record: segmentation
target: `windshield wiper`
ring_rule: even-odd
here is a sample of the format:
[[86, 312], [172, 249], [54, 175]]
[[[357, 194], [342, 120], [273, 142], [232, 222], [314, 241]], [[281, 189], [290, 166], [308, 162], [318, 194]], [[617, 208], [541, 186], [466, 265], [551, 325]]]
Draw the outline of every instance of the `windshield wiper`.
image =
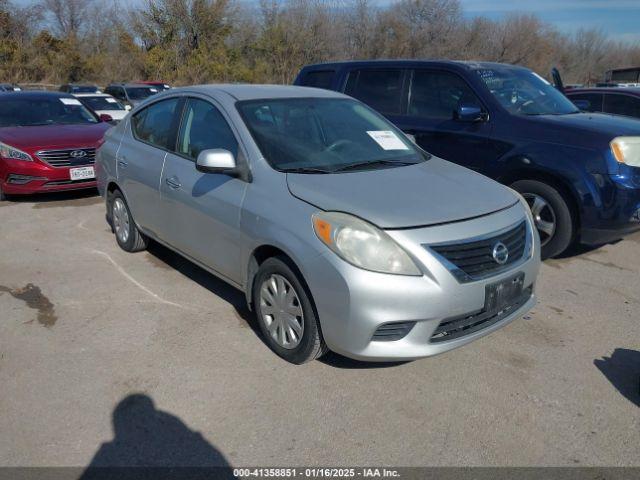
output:
[[360, 168], [373, 166], [380, 165], [385, 165], [402, 166], [413, 165], [422, 162], [410, 161], [388, 160], [382, 159], [380, 160], [357, 162], [341, 166], [334, 169], [333, 172], [346, 171], [351, 170], [355, 170]]
[[332, 170], [328, 170], [315, 167], [296, 167], [298, 168], [293, 168], [281, 170], [285, 173], [299, 173], [320, 174], [327, 174], [332, 173]]

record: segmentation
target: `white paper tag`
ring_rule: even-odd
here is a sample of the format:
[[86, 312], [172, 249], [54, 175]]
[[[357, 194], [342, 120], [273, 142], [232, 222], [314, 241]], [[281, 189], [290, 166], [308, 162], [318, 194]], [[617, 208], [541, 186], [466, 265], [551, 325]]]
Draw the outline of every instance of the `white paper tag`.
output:
[[23, 90], [19, 87], [14, 87], [14, 91], [21, 91]]
[[68, 105], [81, 105], [81, 103], [79, 100], [71, 98], [60, 98], [60, 100], [63, 104]]
[[156, 93], [159, 91], [155, 88], [150, 88], [150, 91]]
[[408, 148], [397, 136], [393, 131], [367, 131], [368, 135], [385, 150], [408, 150]]
[[108, 103], [112, 103], [114, 104], [118, 102], [115, 99], [111, 98], [106, 98], [106, 100]]

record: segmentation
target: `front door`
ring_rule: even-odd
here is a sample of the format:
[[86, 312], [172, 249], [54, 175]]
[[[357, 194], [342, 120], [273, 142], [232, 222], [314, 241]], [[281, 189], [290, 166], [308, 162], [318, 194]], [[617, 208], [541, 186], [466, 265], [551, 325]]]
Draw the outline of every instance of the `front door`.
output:
[[240, 210], [247, 183], [227, 175], [214, 173], [203, 173], [196, 170], [195, 160], [200, 152], [207, 149], [224, 149], [229, 151], [237, 158], [239, 149], [237, 140], [220, 110], [209, 101], [197, 98], [189, 98], [186, 103], [175, 152], [167, 154], [161, 185], [162, 207], [165, 212], [163, 230], [167, 232], [167, 241], [184, 253], [237, 283], [242, 283], [243, 273], [240, 268]]

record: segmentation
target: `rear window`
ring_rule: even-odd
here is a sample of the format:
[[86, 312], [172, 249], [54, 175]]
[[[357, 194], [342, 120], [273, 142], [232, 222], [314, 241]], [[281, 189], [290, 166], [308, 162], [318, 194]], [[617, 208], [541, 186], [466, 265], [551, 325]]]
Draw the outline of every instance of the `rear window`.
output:
[[568, 96], [571, 101], [583, 111], [596, 112], [602, 112], [603, 94], [599, 93], [581, 93], [579, 94], [569, 94]]
[[350, 72], [345, 93], [362, 101], [381, 113], [385, 114], [396, 115], [401, 113], [403, 90], [404, 71], [399, 69], [388, 69], [384, 70], [376, 69], [364, 69], [362, 70]]
[[332, 82], [334, 74], [334, 71], [330, 70], [326, 70], [322, 71], [313, 71], [307, 72], [304, 76], [302, 80], [302, 84], [303, 86], [319, 88], [326, 89], [331, 89]]

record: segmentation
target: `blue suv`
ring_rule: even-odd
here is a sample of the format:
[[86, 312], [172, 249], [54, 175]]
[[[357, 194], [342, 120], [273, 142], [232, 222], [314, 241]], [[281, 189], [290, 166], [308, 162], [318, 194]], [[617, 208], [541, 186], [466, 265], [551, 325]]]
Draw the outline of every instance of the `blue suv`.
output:
[[543, 258], [558, 256], [574, 242], [596, 245], [619, 239], [626, 234], [640, 229], [640, 121], [611, 115], [581, 112], [560, 92], [536, 73], [521, 67], [485, 62], [429, 61], [364, 61], [321, 64], [303, 67], [294, 84], [340, 91], [358, 99], [380, 112], [413, 138], [418, 145], [428, 152], [482, 173], [518, 191], [529, 202], [541, 238]]

